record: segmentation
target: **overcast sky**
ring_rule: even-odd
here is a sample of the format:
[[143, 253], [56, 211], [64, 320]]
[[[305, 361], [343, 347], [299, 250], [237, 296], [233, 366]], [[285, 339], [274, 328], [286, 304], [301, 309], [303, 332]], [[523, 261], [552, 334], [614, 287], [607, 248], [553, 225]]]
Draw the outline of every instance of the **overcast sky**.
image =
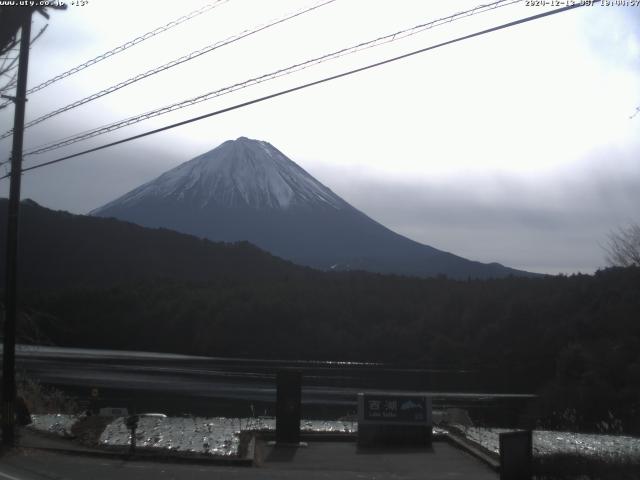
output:
[[[525, 270], [552, 273], [592, 272], [605, 265], [603, 248], [610, 230], [640, 219], [640, 115], [630, 119], [640, 102], [640, 7], [608, 7], [597, 4], [546, 18], [414, 56], [405, 60], [25, 174], [22, 195], [51, 208], [84, 214], [179, 164], [228, 140], [243, 136], [268, 141], [357, 208], [388, 227], [415, 240], [475, 260], [500, 263]], [[241, 40], [25, 130], [26, 149], [267, 73], [332, 51], [474, 7], [480, 1], [340, 0]], [[208, 12], [28, 97], [27, 121], [210, 44], [317, 2], [306, 0], [230, 0]], [[30, 87], [208, 3], [200, 0], [179, 2], [90, 0], [83, 6], [70, 6], [65, 12], [51, 12], [48, 29], [32, 48], [29, 75]], [[141, 132], [547, 10], [521, 2], [430, 29], [416, 35], [257, 85], [68, 147], [25, 159], [25, 167]], [[2, 133], [12, 127], [13, 107], [0, 111]], [[0, 158], [9, 158], [10, 138], [0, 141]], [[46, 23], [45, 18], [33, 17], [35, 33]], [[0, 181], [0, 195], [8, 196], [8, 181]]]

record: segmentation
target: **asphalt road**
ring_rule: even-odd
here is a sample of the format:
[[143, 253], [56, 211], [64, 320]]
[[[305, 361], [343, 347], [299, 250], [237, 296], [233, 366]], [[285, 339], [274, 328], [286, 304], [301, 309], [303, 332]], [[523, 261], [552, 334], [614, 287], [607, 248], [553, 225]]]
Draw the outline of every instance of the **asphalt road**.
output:
[[494, 393], [476, 393], [473, 388], [474, 372], [436, 371], [413, 368], [400, 368], [387, 365], [344, 362], [279, 361], [275, 360], [201, 357], [143, 352], [119, 352], [103, 350], [19, 346], [17, 353], [17, 368], [45, 384], [61, 387], [82, 401], [88, 401], [90, 393], [95, 387], [99, 392], [98, 407], [123, 407], [140, 412], [161, 412], [172, 415], [188, 413], [204, 416], [222, 415], [244, 417], [256, 412], [261, 415], [273, 415], [276, 395], [275, 373], [282, 368], [295, 368], [303, 373], [302, 399], [305, 418], [336, 418], [354, 412], [356, 408], [356, 394], [361, 391], [382, 390], [417, 391], [434, 396], [434, 404], [439, 407], [452, 406], [481, 411], [485, 416], [497, 411], [498, 416], [528, 400], [529, 396]]
[[219, 479], [273, 479], [277, 480], [304, 479], [314, 480], [327, 479], [340, 479], [451, 480], [496, 480], [499, 476], [488, 467], [466, 453], [444, 442], [436, 442], [432, 451], [388, 451], [358, 452], [353, 442], [318, 442], [301, 449], [274, 449], [265, 445], [259, 446], [259, 465], [255, 467], [239, 467], [198, 465], [178, 463], [165, 463], [149, 461], [132, 461], [57, 454], [47, 452], [30, 450], [17, 451], [6, 454], [0, 458], [0, 480], [99, 480], [116, 479], [120, 480]]

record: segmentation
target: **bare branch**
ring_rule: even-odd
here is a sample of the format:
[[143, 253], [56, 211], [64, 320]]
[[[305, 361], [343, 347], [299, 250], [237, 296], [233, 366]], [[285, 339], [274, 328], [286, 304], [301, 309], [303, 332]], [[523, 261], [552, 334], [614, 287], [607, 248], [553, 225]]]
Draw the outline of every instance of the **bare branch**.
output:
[[14, 75], [15, 74], [11, 72], [6, 70], [5, 71], [1, 70], [0, 71], [0, 76], [4, 76], [10, 78], [12, 78]]
[[632, 224], [626, 227], [621, 227], [615, 231], [611, 232], [608, 237], [609, 241], [605, 250], [607, 254], [607, 262], [612, 266], [621, 266], [625, 267], [632, 266], [640, 266], [640, 224]]
[[0, 76], [7, 76], [8, 80], [4, 84], [0, 86], [0, 93], [3, 93], [7, 92], [15, 87], [17, 83], [17, 69], [7, 70], [9, 71], [0, 72]]
[[30, 46], [32, 46], [37, 39], [44, 33], [48, 26], [48, 24], [45, 24], [37, 34], [32, 38], [30, 42]]
[[0, 49], [0, 55], [4, 55], [14, 48], [18, 45], [18, 40], [14, 39], [12, 41]]
[[12, 59], [6, 66], [0, 69], [0, 72], [3, 73], [8, 72], [12, 70], [17, 70], [17, 66], [16, 64], [17, 60], [16, 59]]
[[[0, 92], [3, 93], [8, 91], [14, 88], [17, 82], [17, 63], [19, 59], [19, 54], [12, 57], [10, 55], [11, 48], [15, 48], [17, 46], [17, 42], [13, 42], [12, 46], [8, 47], [3, 50], [6, 56], [2, 59], [2, 63], [0, 65], [0, 76], [8, 77], [8, 80], [4, 84], [0, 85]], [[44, 33], [48, 26], [46, 23], [40, 30], [30, 41], [30, 46], [32, 46], [37, 39]], [[0, 110], [9, 104], [5, 102], [6, 103], [0, 104]]]

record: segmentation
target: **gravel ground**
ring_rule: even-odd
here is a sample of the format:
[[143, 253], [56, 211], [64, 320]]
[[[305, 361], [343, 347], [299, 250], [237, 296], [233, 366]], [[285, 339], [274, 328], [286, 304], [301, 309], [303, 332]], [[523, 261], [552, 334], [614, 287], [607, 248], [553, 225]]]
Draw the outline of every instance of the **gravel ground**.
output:
[[[590, 457], [608, 458], [624, 462], [640, 462], [640, 438], [618, 435], [589, 434], [555, 431], [534, 430], [533, 435], [533, 451], [535, 456], [544, 456], [566, 454]], [[466, 438], [480, 445], [491, 452], [499, 453], [499, 434], [514, 430], [491, 428], [470, 427], [459, 425], [453, 425], [457, 430], [464, 434]]]
[[[237, 454], [240, 443], [240, 433], [244, 431], [275, 431], [275, 418], [230, 418], [220, 417], [214, 418], [192, 417], [147, 418], [142, 417], [139, 422], [136, 436], [137, 446], [142, 448], [161, 449], [193, 453], [227, 456], [232, 456]], [[100, 437], [100, 444], [104, 446], [125, 446], [130, 444], [130, 433], [121, 417], [109, 424]], [[351, 433], [355, 432], [356, 424], [352, 422], [302, 420], [301, 425], [302, 431], [317, 432], [338, 432]]]
[[[136, 443], [139, 448], [164, 450], [222, 456], [236, 456], [240, 445], [240, 433], [248, 431], [275, 431], [275, 418], [233, 418], [217, 417], [213, 418], [193, 417], [149, 417], [141, 416], [136, 433]], [[72, 415], [53, 414], [51, 415], [32, 415], [33, 424], [28, 428], [67, 438], [77, 438], [84, 446], [125, 447], [130, 444], [130, 432], [122, 418], [100, 417], [84, 417]], [[302, 420], [301, 427], [302, 432], [325, 432], [356, 433], [358, 423], [350, 421]]]
[[72, 427], [81, 417], [77, 415], [61, 414], [39, 414], [37, 415], [31, 415], [32, 422], [28, 427], [32, 429], [58, 435], [62, 437], [70, 438], [73, 437]]
[[[275, 431], [275, 418], [177, 417], [142, 417], [139, 421], [136, 437], [138, 447], [145, 448], [221, 456], [235, 456], [238, 452], [241, 431]], [[607, 458], [618, 461], [640, 462], [640, 438], [626, 436], [591, 434], [537, 430], [533, 432], [533, 455], [540, 457], [562, 454]], [[130, 433], [122, 418], [92, 417], [58, 414], [32, 415], [33, 422], [29, 428], [68, 438], [76, 438], [85, 445], [109, 447], [127, 447], [130, 442]], [[499, 453], [499, 434], [510, 430], [505, 429], [473, 427], [456, 424], [451, 426], [471, 441], [494, 453]], [[321, 432], [357, 433], [357, 421], [301, 420], [302, 432]], [[434, 427], [434, 434], [446, 434], [446, 429]]]

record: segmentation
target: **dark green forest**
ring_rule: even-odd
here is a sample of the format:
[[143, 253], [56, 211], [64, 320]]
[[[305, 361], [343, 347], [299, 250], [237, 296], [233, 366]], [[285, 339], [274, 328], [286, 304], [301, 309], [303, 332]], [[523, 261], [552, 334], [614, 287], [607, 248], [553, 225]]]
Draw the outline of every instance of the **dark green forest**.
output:
[[217, 244], [164, 230], [150, 230], [122, 222], [51, 211], [28, 202], [23, 207], [21, 238], [21, 330], [24, 341], [50, 342], [56, 345], [160, 351], [215, 356], [382, 361], [407, 366], [472, 370], [477, 373], [472, 388], [486, 391], [537, 393], [541, 396], [529, 408], [542, 426], [606, 431], [614, 422], [618, 431], [640, 433], [640, 268], [609, 269], [586, 275], [456, 281], [445, 278], [421, 279], [356, 272], [318, 272], [279, 260], [247, 244]]

